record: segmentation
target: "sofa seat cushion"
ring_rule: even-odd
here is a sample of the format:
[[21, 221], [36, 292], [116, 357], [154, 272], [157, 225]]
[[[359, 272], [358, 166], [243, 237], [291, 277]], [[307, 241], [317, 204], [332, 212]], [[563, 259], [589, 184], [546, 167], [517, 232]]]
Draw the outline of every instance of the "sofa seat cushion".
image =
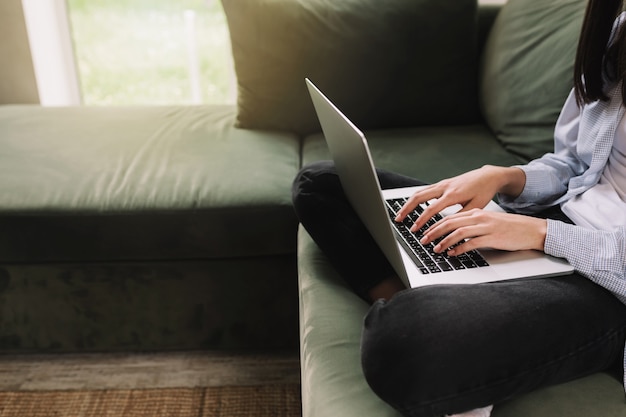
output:
[[0, 110], [0, 256], [0, 262], [210, 259], [294, 253], [297, 222], [291, 208], [290, 184], [299, 167], [300, 140], [291, 134], [234, 129], [235, 111], [234, 106], [180, 106], [116, 108], [45, 108], [33, 106], [2, 106]]
[[[477, 124], [465, 126], [427, 127], [404, 129], [371, 131], [366, 133], [373, 161], [377, 167], [395, 171], [428, 182], [432, 182], [476, 168], [485, 164], [510, 165], [520, 163], [521, 160], [506, 151], [486, 126]], [[303, 145], [303, 164], [331, 158], [322, 133], [305, 138]]]
[[[363, 376], [360, 363], [360, 341], [362, 322], [369, 306], [353, 293], [335, 271], [307, 233], [301, 228], [298, 240], [298, 266], [300, 301], [300, 331], [303, 417], [400, 417], [399, 413], [381, 400], [372, 392]], [[604, 373], [599, 373], [585, 378], [534, 392], [496, 406], [491, 417], [543, 417], [566, 416], [570, 417], [611, 416], [624, 416], [626, 408], [622, 385], [618, 380]]]

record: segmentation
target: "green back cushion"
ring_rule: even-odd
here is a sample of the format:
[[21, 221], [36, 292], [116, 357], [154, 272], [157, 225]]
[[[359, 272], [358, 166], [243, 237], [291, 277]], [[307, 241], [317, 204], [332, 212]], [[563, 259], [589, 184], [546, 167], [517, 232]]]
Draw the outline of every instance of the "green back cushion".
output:
[[573, 85], [573, 67], [575, 52], [587, 0], [509, 0], [497, 17], [485, 47], [482, 64], [480, 95], [482, 111], [489, 126], [507, 149], [527, 159], [535, 158], [553, 150], [553, 136], [555, 123], [566, 98]]
[[478, 115], [475, 48], [476, 0], [222, 0], [229, 27], [238, 85], [238, 127], [289, 130], [303, 135], [319, 130], [319, 126], [303, 78], [308, 77], [361, 128], [399, 127], [426, 124], [457, 124], [475, 120]]

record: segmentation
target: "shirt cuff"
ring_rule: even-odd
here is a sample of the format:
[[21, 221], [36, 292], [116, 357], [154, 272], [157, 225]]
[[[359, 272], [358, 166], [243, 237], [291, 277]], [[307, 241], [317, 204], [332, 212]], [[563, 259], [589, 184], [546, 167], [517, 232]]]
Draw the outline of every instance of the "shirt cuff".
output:
[[504, 207], [514, 210], [527, 207], [529, 202], [534, 202], [533, 197], [537, 197], [537, 192], [536, 190], [541, 188], [541, 176], [538, 170], [533, 169], [527, 165], [518, 165], [513, 167], [521, 169], [525, 174], [526, 178], [526, 182], [522, 191], [518, 196], [514, 197], [504, 194], [498, 194], [497, 197], [499, 204]]
[[561, 221], [547, 219], [547, 231], [544, 246], [544, 252], [552, 256], [560, 258], [567, 258], [572, 247], [571, 242], [568, 241], [567, 236], [572, 234], [567, 232], [567, 228], [573, 226]]

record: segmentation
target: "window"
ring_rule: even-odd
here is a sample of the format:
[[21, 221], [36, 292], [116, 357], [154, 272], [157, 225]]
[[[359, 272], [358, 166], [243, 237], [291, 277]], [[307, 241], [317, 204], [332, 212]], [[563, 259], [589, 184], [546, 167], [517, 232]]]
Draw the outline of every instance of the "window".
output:
[[[51, 24], [63, 33], [63, 25], [71, 40], [59, 42], [71, 51], [63, 54], [65, 78], [75, 83], [79, 98], [56, 104], [73, 104], [77, 101], [87, 105], [124, 105], [230, 103], [235, 102], [235, 84], [227, 25], [219, 0], [23, 0], [32, 50], [34, 49], [31, 32], [42, 25], [38, 22], [30, 24], [28, 20], [28, 2], [32, 7], [31, 16], [56, 21]], [[51, 35], [39, 34], [42, 51], [50, 51]], [[56, 13], [43, 12], [42, 3], [49, 3]], [[50, 73], [50, 66], [46, 64], [45, 75]], [[59, 85], [58, 79], [47, 83]], [[42, 86], [38, 77], [40, 92]]]
[[80, 90], [74, 59], [65, 2], [61, 0], [22, 0], [24, 15], [33, 62], [35, 76], [41, 104], [45, 106], [52, 105], [76, 105], [81, 103]]

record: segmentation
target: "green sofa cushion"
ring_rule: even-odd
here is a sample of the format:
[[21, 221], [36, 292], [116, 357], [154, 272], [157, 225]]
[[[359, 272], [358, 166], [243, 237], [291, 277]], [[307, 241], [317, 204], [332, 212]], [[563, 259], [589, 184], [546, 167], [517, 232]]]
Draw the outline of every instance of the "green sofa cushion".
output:
[[366, 416], [387, 417], [400, 416], [397, 412], [377, 397], [366, 383], [361, 370], [360, 351], [360, 342], [362, 321], [369, 307], [341, 279], [306, 232], [301, 228], [298, 240], [298, 269], [300, 300], [300, 344], [303, 417], [362, 417]]
[[527, 159], [532, 159], [553, 150], [553, 138], [554, 126], [567, 96], [573, 85], [573, 62], [586, 2], [585, 0], [509, 0], [499, 13], [486, 43], [482, 61], [480, 97], [483, 114], [487, 122], [507, 149]]
[[[510, 165], [518, 164], [521, 160], [505, 150], [486, 126], [477, 124], [463, 126], [433, 127], [370, 131], [366, 132], [370, 149], [374, 163], [378, 167], [402, 173], [427, 182], [432, 182], [476, 168], [485, 164]], [[317, 160], [330, 159], [330, 155], [325, 141], [321, 133], [305, 138], [303, 145], [303, 165]]]
[[287, 130], [303, 135], [320, 130], [303, 78], [309, 77], [356, 123], [363, 128], [374, 128], [466, 123], [477, 119], [476, 78], [476, 0], [443, 1], [439, 0], [222, 0], [229, 27], [238, 85], [238, 127]]
[[300, 165], [300, 141], [292, 134], [234, 129], [235, 106], [174, 106], [118, 108], [45, 108], [33, 106], [0, 106], [0, 262], [209, 259], [294, 254], [297, 224], [291, 205], [290, 185]]

